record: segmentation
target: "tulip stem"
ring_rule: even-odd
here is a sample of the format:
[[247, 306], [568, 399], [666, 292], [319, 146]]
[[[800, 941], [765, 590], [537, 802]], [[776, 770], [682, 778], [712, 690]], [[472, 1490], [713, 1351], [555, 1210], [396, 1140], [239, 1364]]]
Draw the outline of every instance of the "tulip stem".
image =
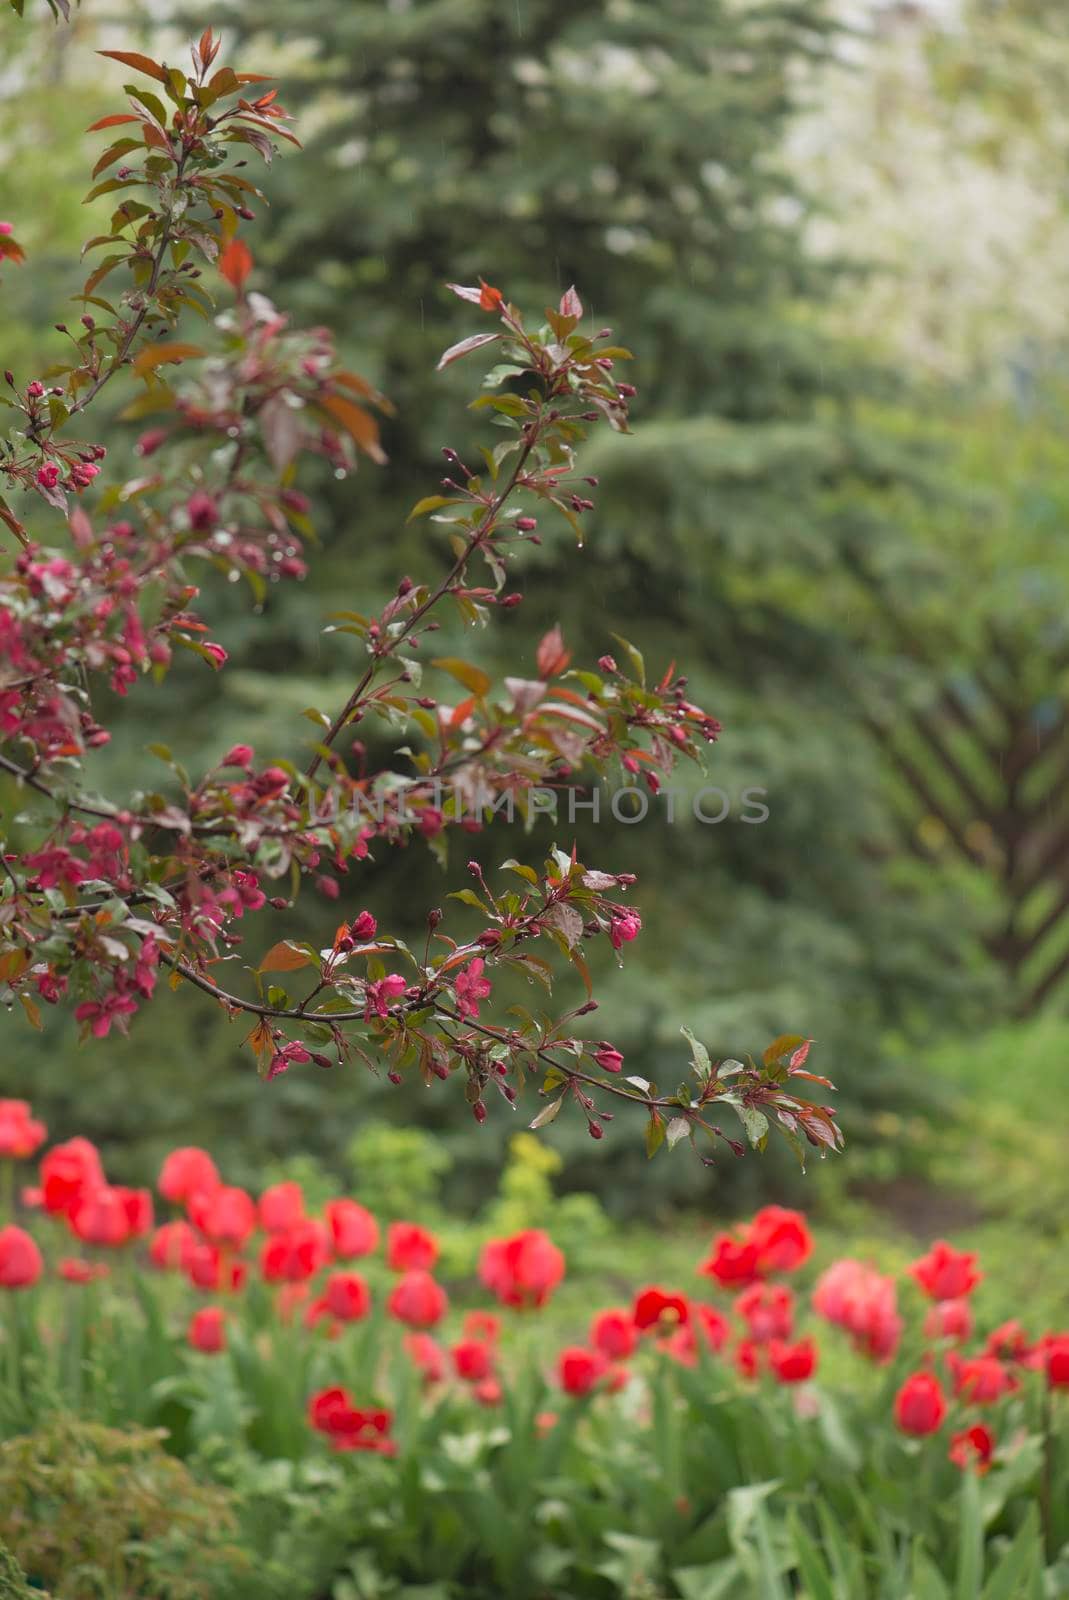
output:
[[0, 1223], [6, 1221], [15, 1223], [15, 1165], [12, 1159], [0, 1160]]
[[1052, 1517], [1053, 1455], [1054, 1446], [1052, 1420], [1052, 1396], [1049, 1384], [1043, 1385], [1040, 1420], [1042, 1440], [1042, 1463], [1039, 1502], [1046, 1564], [1051, 1564], [1054, 1559]]

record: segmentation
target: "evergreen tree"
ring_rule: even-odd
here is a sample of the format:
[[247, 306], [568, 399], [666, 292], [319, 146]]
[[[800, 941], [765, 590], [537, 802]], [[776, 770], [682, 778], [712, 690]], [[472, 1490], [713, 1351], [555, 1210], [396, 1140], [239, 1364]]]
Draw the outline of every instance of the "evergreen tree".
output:
[[[428, 349], [464, 330], [443, 281], [485, 276], [520, 298], [579, 284], [595, 324], [611, 321], [636, 354], [636, 437], [604, 444], [587, 463], [602, 478], [601, 506], [587, 536], [582, 575], [561, 592], [553, 550], [529, 572], [526, 603], [498, 639], [528, 662], [543, 627], [561, 619], [568, 639], [632, 638], [656, 672], [683, 653], [706, 678], [697, 684], [727, 727], [704, 779], [731, 797], [731, 814], [719, 827], [695, 823], [683, 798], [669, 827], [663, 800], [636, 826], [606, 820], [596, 833], [602, 857], [630, 851], [642, 859], [640, 893], [657, 956], [618, 986], [612, 1021], [641, 1073], [661, 1072], [673, 1046], [664, 1021], [682, 1007], [725, 1051], [742, 1052], [769, 1027], [797, 1027], [820, 1036], [848, 1098], [887, 1093], [855, 1048], [918, 1019], [956, 964], [952, 938], [939, 936], [936, 896], [922, 913], [908, 882], [882, 862], [890, 841], [873, 750], [854, 712], [865, 602], [843, 574], [843, 551], [860, 546], [881, 571], [893, 567], [893, 532], [879, 516], [879, 493], [904, 465], [857, 424], [854, 403], [873, 381], [856, 352], [833, 347], [816, 313], [835, 287], [835, 266], [813, 262], [803, 244], [814, 202], [789, 175], [781, 151], [815, 65], [827, 62], [835, 36], [824, 0], [618, 0], [419, 0], [399, 5], [311, 3], [297, 14], [278, 0], [231, 0], [237, 25], [283, 44], [312, 35], [318, 45], [286, 82], [287, 97], [324, 120], [301, 161], [276, 168], [270, 182], [276, 251], [271, 267], [307, 314], [337, 320], [399, 407], [389, 444], [394, 465], [364, 492], [368, 533], [401, 526], [414, 479], [438, 474], [441, 444], [457, 445], [453, 384], [440, 379], [440, 403], [427, 405]], [[339, 585], [362, 567], [360, 530], [340, 529], [328, 559]], [[739, 795], [749, 786], [767, 790], [768, 821], [745, 824]], [[556, 261], [558, 282], [541, 282], [545, 261]]]
[[[957, 951], [930, 885], [924, 907], [891, 852], [878, 761], [854, 710], [866, 603], [844, 574], [843, 552], [862, 545], [887, 562], [893, 545], [878, 500], [902, 464], [857, 424], [853, 402], [870, 378], [854, 353], [832, 346], [817, 314], [835, 286], [834, 267], [810, 260], [803, 241], [813, 202], [789, 175], [781, 151], [812, 65], [827, 59], [834, 35], [824, 0], [357, 0], [341, 7], [329, 0], [229, 0], [225, 25], [282, 47], [283, 99], [303, 120], [304, 154], [277, 164], [266, 183], [274, 211], [260, 249], [281, 296], [304, 319], [332, 323], [352, 357], [396, 402], [386, 469], [362, 479], [357, 526], [339, 515], [300, 605], [279, 614], [273, 655], [296, 651], [307, 616], [396, 581], [406, 559], [430, 538], [427, 522], [403, 526], [411, 502], [441, 477], [443, 444], [471, 454], [484, 421], [458, 429], [463, 366], [430, 380], [433, 353], [471, 328], [444, 282], [489, 279], [518, 301], [549, 300], [575, 281], [596, 327], [611, 322], [636, 355], [635, 437], [600, 446], [586, 461], [601, 478], [600, 506], [562, 589], [556, 549], [530, 552], [523, 605], [483, 648], [503, 650], [513, 672], [532, 675], [535, 642], [557, 620], [569, 641], [618, 651], [612, 632], [634, 641], [657, 676], [677, 654], [695, 666], [694, 697], [718, 712], [727, 732], [669, 825], [664, 798], [651, 798], [644, 822], [570, 820], [539, 824], [539, 838], [580, 847], [610, 871], [638, 861], [648, 949], [640, 977], [631, 966], [596, 1021], [626, 1049], [627, 1069], [663, 1081], [677, 1069], [677, 1016], [722, 1053], [740, 1055], [783, 1028], [815, 1035], [848, 1104], [887, 1099], [894, 1048], [958, 982]], [[244, 1123], [277, 1148], [293, 1136], [336, 1151], [368, 1090], [288, 1076]], [[247, 1065], [220, 1044], [207, 1015], [203, 1036], [162, 1043], [156, 1082], [185, 1083], [199, 1122], [245, 1101]], [[257, 712], [269, 747], [280, 682], [253, 658], [244, 674], [228, 673], [221, 694], [241, 693], [241, 727]], [[373, 870], [353, 894], [402, 898], [402, 876], [436, 871], [420, 851], [396, 868]], [[707, 784], [726, 792], [731, 813], [717, 826], [693, 820], [693, 793]], [[501, 1151], [466, 1125], [458, 1133], [473, 1180]], [[308, 705], [299, 673], [346, 669], [327, 649], [314, 665], [294, 655], [284, 694]], [[190, 708], [190, 739], [209, 715], [216, 730], [235, 709], [224, 700]], [[693, 1189], [709, 1181], [697, 1164], [676, 1163], [664, 1180]], [[636, 1152], [611, 1138], [600, 1149], [617, 1180]], [[766, 822], [743, 822], [742, 790], [765, 790]], [[573, 1153], [590, 1183], [589, 1147]], [[702, 809], [714, 817], [723, 802], [707, 794]]]

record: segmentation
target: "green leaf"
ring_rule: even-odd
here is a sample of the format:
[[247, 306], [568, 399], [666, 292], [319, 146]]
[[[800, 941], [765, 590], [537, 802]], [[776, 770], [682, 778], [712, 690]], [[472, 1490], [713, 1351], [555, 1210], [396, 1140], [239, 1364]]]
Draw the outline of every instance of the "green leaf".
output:
[[411, 521], [418, 517], [438, 509], [443, 506], [452, 503], [449, 498], [441, 495], [431, 495], [420, 499], [413, 507], [408, 516], [407, 521]]
[[564, 1103], [565, 1095], [563, 1094], [543, 1108], [528, 1125], [530, 1130], [536, 1130], [548, 1125], [556, 1119]]
[[1026, 1593], [1036, 1574], [1041, 1568], [1043, 1559], [1038, 1510], [1034, 1504], [1029, 1506], [1018, 1533], [992, 1573], [982, 1595], [982, 1600], [1017, 1600]]
[[765, 1065], [770, 1067], [781, 1061], [785, 1057], [791, 1055], [802, 1045], [806, 1043], [805, 1037], [797, 1034], [784, 1034], [777, 1037], [763, 1052], [763, 1060]]
[[473, 664], [458, 658], [435, 658], [430, 664], [448, 673], [477, 696], [484, 696], [492, 685], [492, 679], [487, 673]]
[[612, 632], [611, 637], [618, 643], [628, 656], [640, 684], [645, 686], [646, 681], [644, 659], [640, 651], [627, 640], [618, 634]]
[[769, 1125], [767, 1117], [758, 1109], [739, 1103], [735, 1108], [750, 1141], [752, 1147], [757, 1148], [767, 1136]]
[[696, 1038], [689, 1028], [684, 1025], [680, 1029], [681, 1034], [685, 1037], [690, 1045], [693, 1065], [698, 1074], [703, 1080], [708, 1078], [711, 1072], [711, 1061], [707, 1049]]
[[980, 1593], [983, 1580], [984, 1552], [984, 1537], [978, 1476], [973, 1470], [966, 1470], [962, 1478], [960, 1502], [959, 1544], [956, 1583], [956, 1600], [975, 1600]]
[[510, 858], [501, 864], [502, 870], [508, 869], [516, 873], [534, 886], [538, 886], [539, 880], [536, 872], [530, 867]]
[[822, 1553], [796, 1516], [792, 1516], [790, 1527], [791, 1541], [798, 1571], [804, 1584], [808, 1600], [839, 1600], [831, 1575]]
[[665, 1140], [665, 1126], [663, 1118], [656, 1112], [651, 1115], [646, 1127], [645, 1140], [646, 1153], [649, 1160], [653, 1158]]
[[687, 1117], [674, 1117], [668, 1124], [666, 1132], [667, 1149], [671, 1150], [685, 1138], [689, 1136], [691, 1129], [691, 1125]]

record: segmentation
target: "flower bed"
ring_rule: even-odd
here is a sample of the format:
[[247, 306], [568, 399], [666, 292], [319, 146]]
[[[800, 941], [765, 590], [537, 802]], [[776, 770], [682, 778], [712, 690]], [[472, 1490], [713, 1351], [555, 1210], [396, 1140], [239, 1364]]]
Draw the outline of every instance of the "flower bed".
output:
[[207, 1476], [263, 1498], [263, 1472], [285, 1466], [279, 1528], [319, 1483], [344, 1502], [341, 1565], [370, 1548], [390, 1581], [444, 1581], [518, 1594], [625, 1592], [639, 1569], [671, 1594], [743, 1594], [755, 1572], [784, 1585], [793, 1572], [811, 1596], [906, 1593], [917, 1572], [941, 1582], [990, 1569], [993, 1596], [1028, 1595], [1045, 1570], [1048, 1594], [1069, 1593], [1059, 1553], [1069, 1534], [1069, 1333], [1022, 1327], [977, 1328], [972, 1299], [983, 1272], [975, 1256], [940, 1240], [900, 1280], [849, 1258], [812, 1273], [813, 1236], [802, 1214], [772, 1205], [712, 1239], [689, 1284], [640, 1286], [623, 1304], [598, 1307], [565, 1345], [547, 1339], [544, 1310], [568, 1271], [564, 1255], [544, 1230], [528, 1229], [484, 1245], [475, 1282], [440, 1282], [439, 1239], [421, 1222], [381, 1223], [353, 1197], [337, 1197], [309, 1216], [299, 1184], [277, 1183], [256, 1197], [227, 1183], [206, 1151], [178, 1149], [165, 1160], [155, 1193], [109, 1184], [94, 1146], [76, 1138], [42, 1152], [47, 1134], [21, 1102], [0, 1103], [0, 1152], [8, 1173], [39, 1156], [35, 1181], [19, 1184], [23, 1219], [0, 1227], [3, 1432], [15, 1439], [60, 1412], [113, 1427], [165, 1427], [169, 1449]]

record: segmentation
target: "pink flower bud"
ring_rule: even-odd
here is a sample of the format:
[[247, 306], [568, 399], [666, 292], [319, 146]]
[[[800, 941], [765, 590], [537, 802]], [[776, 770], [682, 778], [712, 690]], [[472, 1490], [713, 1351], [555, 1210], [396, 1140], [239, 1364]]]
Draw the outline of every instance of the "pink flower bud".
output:
[[168, 429], [157, 427], [148, 430], [141, 435], [137, 442], [136, 452], [141, 458], [146, 458], [152, 455], [168, 437]]
[[231, 748], [223, 758], [220, 764], [225, 767], [235, 767], [245, 769], [251, 765], [254, 755], [252, 747], [242, 744], [237, 744]]
[[609, 1043], [603, 1042], [594, 1054], [594, 1059], [598, 1066], [607, 1072], [617, 1073], [621, 1071], [624, 1060], [622, 1053], [617, 1050]]
[[218, 507], [214, 497], [202, 491], [196, 491], [189, 498], [186, 507], [192, 529], [198, 532], [211, 532], [218, 524]]
[[36, 481], [41, 488], [48, 489], [55, 488], [58, 483], [60, 474], [58, 465], [53, 462], [46, 462], [38, 470], [36, 474]]
[[26, 392], [28, 397], [33, 398], [39, 398], [45, 394], [44, 386], [39, 380], [34, 380], [28, 384]]

